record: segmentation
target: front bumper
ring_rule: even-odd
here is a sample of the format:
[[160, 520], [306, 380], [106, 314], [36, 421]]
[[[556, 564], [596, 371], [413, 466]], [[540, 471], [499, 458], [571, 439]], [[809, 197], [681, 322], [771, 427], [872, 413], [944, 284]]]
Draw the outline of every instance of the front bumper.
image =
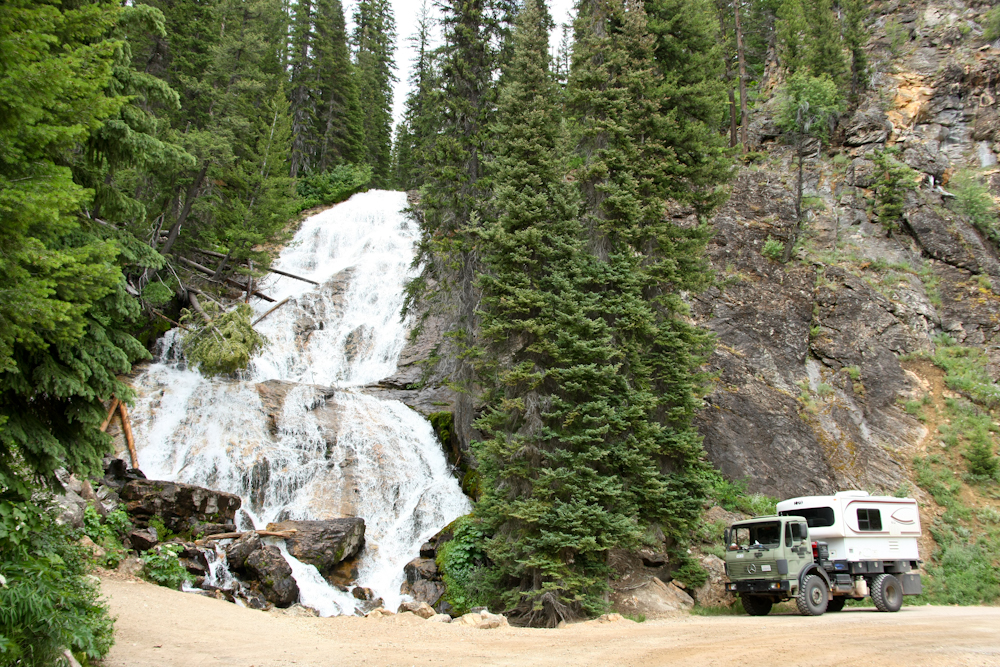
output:
[[745, 579], [726, 583], [725, 588], [728, 593], [735, 594], [745, 593], [760, 594], [774, 594], [789, 593], [791, 588], [791, 582], [787, 580]]

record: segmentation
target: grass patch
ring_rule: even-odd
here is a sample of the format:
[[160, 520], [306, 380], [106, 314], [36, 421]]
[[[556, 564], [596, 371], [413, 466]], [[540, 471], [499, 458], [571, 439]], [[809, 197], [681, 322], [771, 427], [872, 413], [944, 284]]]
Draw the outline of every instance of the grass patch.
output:
[[732, 605], [727, 607], [723, 606], [714, 606], [704, 607], [696, 604], [690, 611], [691, 615], [702, 616], [730, 616], [747, 615], [741, 603], [737, 601]]

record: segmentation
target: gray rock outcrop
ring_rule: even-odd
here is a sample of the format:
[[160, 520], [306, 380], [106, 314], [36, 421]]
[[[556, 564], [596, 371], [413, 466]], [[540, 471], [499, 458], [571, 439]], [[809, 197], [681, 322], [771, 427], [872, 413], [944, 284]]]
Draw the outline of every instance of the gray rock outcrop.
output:
[[339, 563], [357, 556], [364, 544], [365, 522], [360, 518], [344, 518], [340, 519], [307, 521], [287, 521], [268, 524], [267, 530], [293, 533], [286, 540], [286, 545], [290, 554], [301, 561], [315, 566], [323, 576], [329, 575]]

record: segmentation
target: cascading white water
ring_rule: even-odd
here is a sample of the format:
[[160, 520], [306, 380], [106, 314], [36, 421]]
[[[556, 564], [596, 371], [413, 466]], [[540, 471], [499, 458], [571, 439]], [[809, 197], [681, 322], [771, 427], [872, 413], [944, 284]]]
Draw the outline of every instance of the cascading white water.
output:
[[[307, 219], [274, 267], [319, 282], [320, 288], [283, 276], [266, 284], [266, 291], [277, 299], [291, 299], [256, 327], [271, 341], [241, 381], [204, 378], [188, 368], [179, 352], [179, 332], [173, 329], [161, 342], [160, 358], [135, 379], [138, 401], [133, 416], [141, 466], [149, 477], [199, 484], [243, 497], [241, 521], [259, 529], [276, 520], [360, 516], [366, 520], [366, 544], [360, 563], [358, 584], [374, 589], [389, 605], [399, 604], [403, 565], [418, 554], [420, 544], [449, 522], [469, 511], [469, 504], [455, 480], [429, 423], [403, 404], [366, 395], [359, 388], [393, 373], [408, 330], [400, 315], [404, 285], [411, 277], [417, 228], [404, 214], [405, 194], [373, 190]], [[301, 600], [326, 615], [354, 612], [354, 598], [326, 584], [313, 567], [299, 562], [282, 549], [300, 586]], [[262, 315], [271, 305], [264, 302], [254, 307]]]

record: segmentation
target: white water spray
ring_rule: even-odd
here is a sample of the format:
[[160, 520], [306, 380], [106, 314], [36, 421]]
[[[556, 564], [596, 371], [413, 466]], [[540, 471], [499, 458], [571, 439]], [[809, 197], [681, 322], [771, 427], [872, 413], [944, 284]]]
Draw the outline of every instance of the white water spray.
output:
[[[317, 281], [320, 287], [282, 276], [266, 286], [275, 299], [291, 299], [257, 326], [271, 344], [253, 363], [244, 381], [206, 380], [186, 366], [178, 351], [178, 331], [170, 331], [161, 342], [161, 357], [134, 381], [139, 395], [133, 417], [142, 468], [149, 477], [197, 484], [242, 496], [242, 527], [263, 528], [270, 522], [287, 519], [325, 519], [359, 515], [366, 520], [366, 544], [360, 563], [358, 584], [374, 589], [390, 608], [399, 603], [404, 564], [418, 555], [420, 544], [470, 508], [427, 421], [402, 404], [362, 394], [359, 388], [393, 373], [408, 330], [399, 317], [405, 282], [411, 278], [417, 228], [402, 212], [406, 205], [404, 193], [371, 191], [307, 219], [274, 267]], [[283, 549], [301, 589], [301, 601], [327, 615], [354, 612], [354, 599], [326, 583], [315, 569], [294, 559]], [[256, 311], [263, 314], [271, 304], [257, 304]]]

